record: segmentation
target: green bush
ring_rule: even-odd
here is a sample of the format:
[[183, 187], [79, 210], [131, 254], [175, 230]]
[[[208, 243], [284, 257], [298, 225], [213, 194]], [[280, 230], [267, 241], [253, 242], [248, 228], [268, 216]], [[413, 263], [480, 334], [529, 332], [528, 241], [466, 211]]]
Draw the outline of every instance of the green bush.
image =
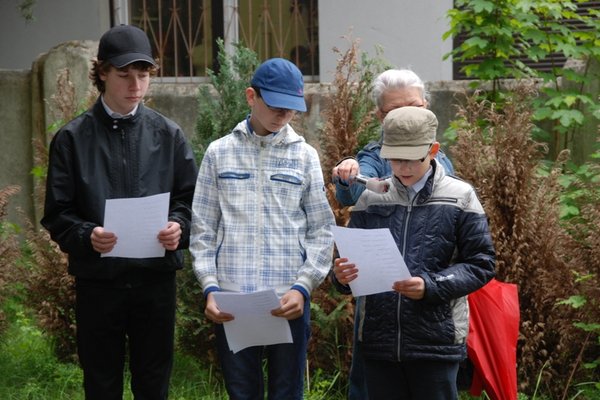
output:
[[229, 55], [225, 52], [223, 40], [217, 39], [219, 71], [215, 72], [209, 69], [207, 72], [211, 85], [200, 85], [198, 95], [198, 115], [192, 144], [199, 163], [202, 159], [205, 149], [211, 142], [227, 134], [241, 121], [248, 115], [249, 109], [245, 97], [245, 90], [250, 84], [252, 74], [259, 64], [257, 56], [253, 51], [240, 44], [235, 44], [235, 54]]

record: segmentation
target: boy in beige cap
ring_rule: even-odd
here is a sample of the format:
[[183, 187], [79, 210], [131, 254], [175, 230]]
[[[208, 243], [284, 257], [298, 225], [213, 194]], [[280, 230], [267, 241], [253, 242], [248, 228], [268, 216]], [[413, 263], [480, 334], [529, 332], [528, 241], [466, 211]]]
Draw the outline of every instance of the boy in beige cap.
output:
[[[469, 318], [466, 295], [484, 286], [495, 274], [495, 252], [488, 228], [486, 216], [473, 187], [467, 183], [446, 173], [434, 159], [440, 145], [436, 140], [437, 119], [431, 111], [417, 107], [404, 107], [389, 112], [383, 123], [384, 136], [381, 155], [390, 161], [394, 176], [387, 180], [391, 188], [387, 194], [364, 191], [352, 212], [349, 227], [366, 229], [389, 228], [413, 277], [404, 281], [390, 282], [390, 291], [366, 296], [360, 302], [364, 305], [358, 310], [359, 332], [368, 389], [370, 399], [419, 399], [442, 400], [458, 398], [456, 383], [459, 362], [466, 357], [466, 338]], [[339, 290], [350, 293], [349, 283], [360, 274], [360, 266], [345, 258], [337, 258], [334, 264], [334, 280]]]

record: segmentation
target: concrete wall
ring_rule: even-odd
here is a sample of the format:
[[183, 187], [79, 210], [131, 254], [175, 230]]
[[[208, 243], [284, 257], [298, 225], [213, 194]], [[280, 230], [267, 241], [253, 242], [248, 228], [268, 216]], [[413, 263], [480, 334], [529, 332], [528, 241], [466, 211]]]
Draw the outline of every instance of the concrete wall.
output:
[[[336, 47], [345, 50], [349, 43], [342, 37], [350, 34], [361, 41], [360, 49], [373, 55], [376, 44], [382, 46], [385, 59], [396, 67], [411, 67], [426, 81], [450, 80], [452, 76], [451, 62], [442, 60], [444, 54], [451, 50], [451, 40], [442, 41], [442, 34], [449, 29], [445, 14], [453, 5], [452, 0], [379, 0], [375, 2], [360, 0], [321, 0], [319, 4], [319, 20], [320, 82], [331, 82], [337, 61], [332, 49]], [[11, 69], [30, 69], [32, 63], [39, 55], [60, 44], [69, 41], [96, 40], [111, 26], [110, 0], [66, 0], [36, 1], [32, 9], [34, 20], [28, 23], [20, 14], [16, 6], [23, 0], [1, 0], [0, 5], [0, 68]], [[114, 15], [115, 24], [119, 17]], [[114, 0], [115, 8], [119, 2]]]
[[76, 40], [97, 40], [110, 26], [110, 0], [46, 0], [36, 1], [32, 8], [34, 20], [29, 22], [21, 16], [17, 7], [23, 0], [0, 0], [0, 69], [30, 69], [33, 61], [40, 55], [61, 43]]
[[32, 135], [31, 100], [31, 72], [26, 70], [18, 70], [14, 71], [0, 70], [0, 120], [2, 124], [0, 128], [0, 188], [12, 185], [17, 185], [21, 187], [21, 191], [10, 200], [8, 217], [10, 221], [22, 223], [16, 208], [20, 207], [27, 216], [33, 215], [33, 182], [31, 174], [32, 165], [32, 147], [31, 143]]

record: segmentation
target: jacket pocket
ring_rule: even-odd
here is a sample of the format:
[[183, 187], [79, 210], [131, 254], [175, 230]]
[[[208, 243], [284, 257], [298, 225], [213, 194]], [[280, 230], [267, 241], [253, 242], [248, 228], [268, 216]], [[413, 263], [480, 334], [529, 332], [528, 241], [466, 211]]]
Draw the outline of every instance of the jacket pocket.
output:
[[247, 179], [251, 178], [249, 173], [245, 173], [230, 171], [225, 171], [227, 172], [223, 172], [219, 173], [218, 178], [221, 179], [231, 179], [240, 180]]
[[295, 185], [302, 185], [303, 181], [300, 177], [288, 174], [278, 173], [280, 174], [274, 174], [270, 176], [271, 181], [281, 182], [290, 184]]
[[274, 173], [269, 176], [270, 182], [268, 191], [269, 190], [274, 199], [286, 209], [291, 210], [297, 210], [300, 206], [301, 201], [304, 188], [304, 180], [302, 176], [289, 173]]

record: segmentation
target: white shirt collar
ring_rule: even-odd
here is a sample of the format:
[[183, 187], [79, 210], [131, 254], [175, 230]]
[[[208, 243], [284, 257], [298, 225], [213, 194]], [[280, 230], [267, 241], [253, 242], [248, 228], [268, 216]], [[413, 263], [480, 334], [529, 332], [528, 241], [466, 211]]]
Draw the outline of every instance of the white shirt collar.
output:
[[127, 114], [125, 115], [119, 113], [114, 111], [108, 106], [104, 100], [103, 96], [101, 96], [101, 102], [107, 114], [113, 118], [118, 119], [129, 118], [134, 116], [137, 111], [139, 104], [135, 106], [133, 110]]
[[432, 167], [430, 166], [426, 173], [425, 173], [421, 179], [410, 187], [415, 193], [418, 193], [425, 185], [427, 181], [427, 180], [432, 173]]

